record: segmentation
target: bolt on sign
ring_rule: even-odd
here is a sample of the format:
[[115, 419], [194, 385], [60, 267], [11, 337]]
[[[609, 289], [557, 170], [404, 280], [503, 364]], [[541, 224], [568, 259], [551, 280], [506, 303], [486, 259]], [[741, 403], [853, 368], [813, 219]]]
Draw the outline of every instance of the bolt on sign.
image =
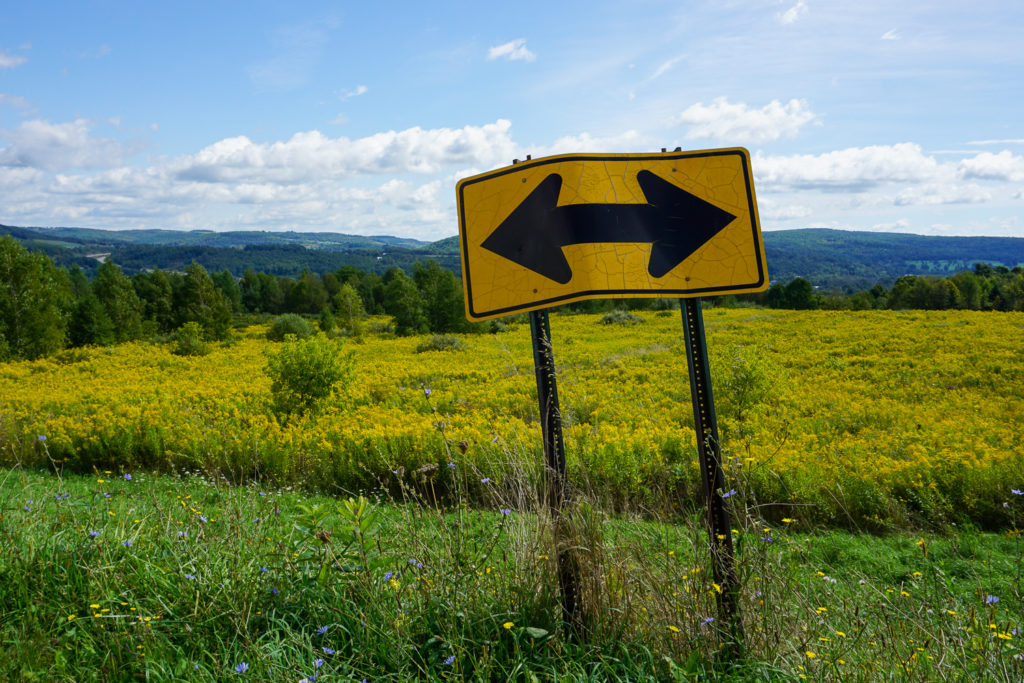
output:
[[467, 319], [482, 320], [592, 298], [687, 297], [761, 291], [769, 286], [748, 151], [742, 148], [643, 154], [572, 154], [535, 159], [467, 178], [457, 184], [461, 255]]

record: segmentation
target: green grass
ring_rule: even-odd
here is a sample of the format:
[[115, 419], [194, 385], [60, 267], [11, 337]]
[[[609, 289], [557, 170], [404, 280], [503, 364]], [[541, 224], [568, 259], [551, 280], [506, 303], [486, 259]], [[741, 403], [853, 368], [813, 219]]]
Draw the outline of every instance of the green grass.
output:
[[581, 637], [560, 623], [554, 526], [544, 510], [521, 491], [495, 489], [489, 509], [431, 506], [428, 486], [361, 506], [350, 499], [233, 485], [201, 477], [103, 471], [87, 477], [6, 468], [0, 478], [0, 680], [220, 680], [237, 676], [258, 680], [300, 680], [317, 673], [317, 680], [793, 680], [929, 680], [945, 678], [1021, 680], [1022, 600], [1020, 537], [960, 530], [944, 536], [895, 534], [878, 537], [831, 531], [803, 533], [765, 526], [738, 509], [737, 547], [745, 641], [741, 660], [727, 661], [719, 653], [726, 631], [716, 619], [705, 532], [698, 521], [612, 517], [580, 502], [565, 516], [566, 546], [579, 565], [585, 629]]

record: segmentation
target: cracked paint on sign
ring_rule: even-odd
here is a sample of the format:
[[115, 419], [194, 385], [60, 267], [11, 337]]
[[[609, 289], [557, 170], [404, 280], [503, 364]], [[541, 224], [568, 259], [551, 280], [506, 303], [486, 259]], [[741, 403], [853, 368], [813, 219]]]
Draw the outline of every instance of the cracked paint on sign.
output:
[[[482, 320], [591, 298], [681, 297], [764, 291], [768, 281], [748, 152], [741, 148], [653, 154], [598, 155], [565, 155], [533, 160], [461, 180], [457, 186], [463, 276], [468, 319]], [[615, 223], [621, 221], [646, 222], [648, 201], [637, 175], [642, 171], [664, 186], [724, 217], [708, 237], [700, 237], [691, 253], [658, 278], [650, 273], [651, 255], [663, 227], [656, 225], [650, 228], [655, 237], [630, 237], [635, 234]], [[521, 214], [539, 201], [530, 195], [554, 173], [561, 177], [556, 206], [575, 220], [593, 215], [602, 222], [588, 237], [589, 227], [575, 225], [554, 244], [547, 246], [546, 222], [555, 214], [555, 207], [537, 209], [535, 223]], [[501, 244], [542, 257], [562, 258], [549, 252], [560, 249], [572, 272], [564, 283], [531, 264], [529, 253], [517, 261], [494, 246], [494, 238], [484, 247], [484, 242], [515, 217], [514, 226], [538, 224], [541, 231], [520, 238], [515, 234], [502, 236]], [[686, 240], [690, 216], [671, 215], [675, 238]], [[602, 205], [586, 210], [562, 209], [575, 205]], [[528, 207], [516, 217], [512, 213], [522, 205]], [[663, 222], [659, 213], [651, 220]]]

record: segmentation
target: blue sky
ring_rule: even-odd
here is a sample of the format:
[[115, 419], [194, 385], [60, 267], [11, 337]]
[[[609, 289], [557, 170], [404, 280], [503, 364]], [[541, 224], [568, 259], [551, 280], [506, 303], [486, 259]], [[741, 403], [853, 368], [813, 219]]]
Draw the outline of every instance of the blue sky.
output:
[[432, 240], [456, 234], [455, 183], [462, 177], [508, 164], [514, 158], [572, 152], [639, 152], [745, 146], [751, 151], [763, 229], [815, 227], [957, 235], [1024, 235], [1024, 3], [1014, 0], [899, 2], [886, 1], [746, 0], [470, 3], [452, 2], [207, 2], [10, 2], [0, 7], [0, 223], [18, 225], [231, 230], [250, 229], [389, 234]]

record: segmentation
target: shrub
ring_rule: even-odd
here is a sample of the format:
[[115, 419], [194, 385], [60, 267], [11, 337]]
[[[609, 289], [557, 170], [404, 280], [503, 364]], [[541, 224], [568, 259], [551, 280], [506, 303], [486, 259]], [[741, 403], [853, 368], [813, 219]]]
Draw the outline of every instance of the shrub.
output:
[[195, 321], [190, 321], [182, 325], [172, 336], [172, 341], [174, 345], [172, 353], [182, 356], [202, 356], [207, 355], [210, 351], [210, 345], [203, 341], [203, 330], [199, 323]]
[[601, 319], [601, 323], [607, 325], [615, 324], [624, 325], [632, 325], [639, 324], [644, 322], [643, 318], [623, 310], [615, 310], [604, 314]]
[[267, 338], [272, 341], [284, 341], [287, 335], [292, 335], [300, 339], [304, 339], [310, 337], [314, 331], [312, 325], [300, 316], [296, 314], [285, 314], [276, 318], [267, 333]]
[[341, 353], [339, 344], [322, 333], [305, 339], [299, 339], [291, 335], [287, 336], [279, 353], [267, 353], [267, 365], [264, 371], [272, 381], [271, 390], [274, 409], [281, 414], [304, 414], [314, 409], [333, 394], [340, 385], [350, 383], [353, 373], [354, 360], [352, 352]]
[[458, 338], [452, 335], [433, 335], [427, 340], [419, 344], [416, 349], [418, 353], [429, 351], [460, 351], [465, 349], [465, 343]]

